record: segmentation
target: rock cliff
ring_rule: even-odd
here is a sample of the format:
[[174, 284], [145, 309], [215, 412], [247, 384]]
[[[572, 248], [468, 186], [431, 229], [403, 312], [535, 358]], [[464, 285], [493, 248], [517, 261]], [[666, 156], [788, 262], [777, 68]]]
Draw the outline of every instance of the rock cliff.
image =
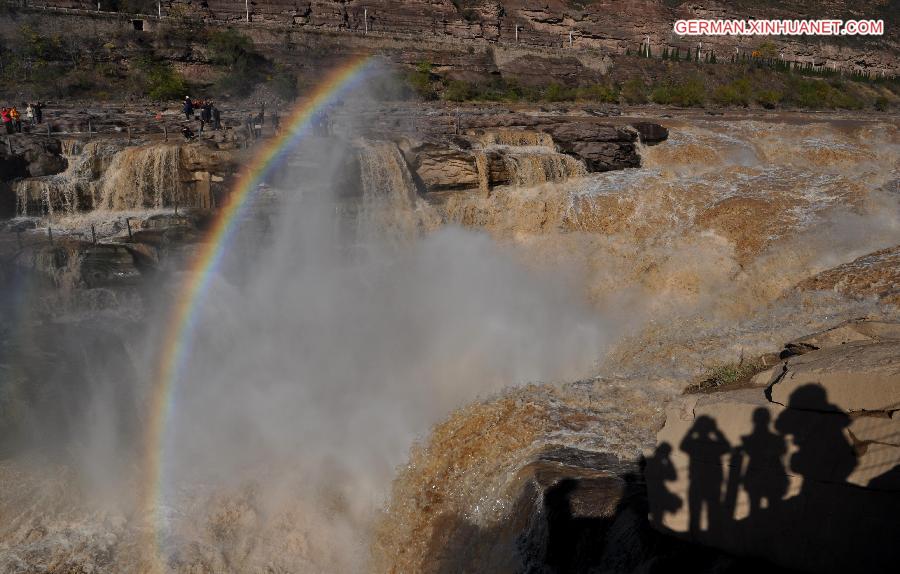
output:
[[[255, 28], [286, 28], [299, 31], [344, 32], [379, 38], [407, 38], [405, 52], [420, 52], [422, 41], [483, 42], [496, 46], [518, 47], [519, 51], [510, 50], [494, 64], [518, 60], [527, 67], [528, 58], [555, 53], [558, 66], [564, 53], [573, 72], [584, 72], [606, 66], [600, 55], [636, 52], [649, 37], [652, 51], [660, 54], [664, 47], [693, 50], [701, 39], [705, 48], [724, 56], [735, 52], [749, 54], [761, 47], [788, 60], [823, 66], [893, 74], [898, 73], [898, 44], [896, 26], [892, 26], [891, 4], [872, 0], [861, 2], [834, 0], [824, 3], [796, 2], [777, 4], [768, 2], [749, 3], [738, 0], [687, 2], [648, 0], [637, 3], [606, 0], [587, 2], [559, 0], [302, 0], [297, 2], [282, 0], [258, 0], [247, 4], [226, 0], [169, 0], [162, 3], [162, 14], [175, 18], [195, 18], [230, 23], [249, 20]], [[788, 37], [681, 37], [673, 33], [673, 21], [686, 18], [885, 18], [885, 36], [861, 38], [823, 38], [816, 42]], [[98, 5], [90, 0], [48, 0], [45, 5], [96, 11]], [[136, 10], [155, 13], [156, 4]], [[336, 42], [346, 48], [350, 40]]]

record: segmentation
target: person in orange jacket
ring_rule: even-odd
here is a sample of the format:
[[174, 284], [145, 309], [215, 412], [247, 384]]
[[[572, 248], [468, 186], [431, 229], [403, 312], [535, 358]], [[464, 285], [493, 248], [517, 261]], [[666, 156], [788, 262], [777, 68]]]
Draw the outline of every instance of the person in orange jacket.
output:
[[9, 112], [13, 130], [16, 133], [21, 133], [22, 129], [21, 122], [21, 117], [16, 107], [12, 107]]

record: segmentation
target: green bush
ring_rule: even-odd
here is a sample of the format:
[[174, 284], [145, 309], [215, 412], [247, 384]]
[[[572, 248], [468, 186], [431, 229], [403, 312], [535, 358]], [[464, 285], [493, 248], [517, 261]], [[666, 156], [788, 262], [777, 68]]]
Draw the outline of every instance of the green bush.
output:
[[620, 92], [622, 98], [626, 103], [637, 104], [646, 103], [647, 101], [646, 87], [644, 83], [636, 78], [633, 78], [626, 81], [623, 85]]
[[420, 62], [414, 71], [409, 74], [408, 79], [408, 83], [416, 95], [426, 100], [434, 100], [437, 96], [434, 86], [432, 74], [432, 65], [428, 62]]
[[676, 84], [666, 84], [658, 86], [651, 92], [651, 100], [657, 103], [667, 105], [674, 105], [682, 107], [687, 107], [702, 106], [705, 100], [705, 88], [702, 81], [697, 78], [692, 78]]
[[614, 103], [618, 102], [619, 98], [619, 92], [613, 87], [597, 84], [592, 86], [580, 87], [576, 90], [577, 99], [581, 100]]
[[265, 79], [267, 71], [270, 67], [270, 63], [262, 56], [255, 51], [252, 41], [235, 30], [214, 31], [210, 36], [209, 45], [211, 61], [225, 69], [217, 84], [218, 91], [239, 96], [246, 96], [261, 82]]
[[863, 107], [863, 103], [845, 83], [839, 81], [832, 85], [827, 81], [816, 79], [793, 78], [789, 85], [788, 101], [800, 107], [815, 109], [831, 109], [835, 108], [848, 109], [859, 109]]
[[461, 102], [473, 99], [476, 94], [474, 87], [468, 82], [460, 80], [451, 80], [447, 85], [443, 94], [444, 99], [457, 102]]
[[576, 96], [575, 90], [568, 88], [557, 83], [550, 83], [544, 91], [544, 99], [550, 102], [573, 101]]
[[144, 95], [155, 101], [180, 100], [189, 92], [186, 83], [169, 62], [162, 60], [157, 60], [151, 57], [143, 57], [136, 62], [136, 67], [142, 79], [141, 85]]
[[756, 102], [766, 109], [775, 109], [783, 98], [783, 94], [777, 90], [771, 89], [766, 90], [761, 90], [755, 93]]
[[741, 78], [728, 84], [722, 85], [715, 89], [711, 97], [717, 104], [725, 106], [739, 106], [746, 107], [749, 105], [751, 97], [751, 88], [749, 80], [745, 78]]

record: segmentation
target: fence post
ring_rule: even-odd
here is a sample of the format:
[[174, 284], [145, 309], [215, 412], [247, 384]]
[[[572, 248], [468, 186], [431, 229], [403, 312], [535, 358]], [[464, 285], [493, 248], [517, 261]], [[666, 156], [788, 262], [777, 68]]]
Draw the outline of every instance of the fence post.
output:
[[164, 123], [163, 127], [164, 135], [164, 141], [168, 141], [168, 132], [167, 127]]
[[133, 239], [132, 231], [130, 223], [130, 218], [126, 216], [125, 220], [126, 222], [129, 239]]
[[94, 224], [91, 224], [92, 243], [96, 246], [97, 240], [96, 233]]

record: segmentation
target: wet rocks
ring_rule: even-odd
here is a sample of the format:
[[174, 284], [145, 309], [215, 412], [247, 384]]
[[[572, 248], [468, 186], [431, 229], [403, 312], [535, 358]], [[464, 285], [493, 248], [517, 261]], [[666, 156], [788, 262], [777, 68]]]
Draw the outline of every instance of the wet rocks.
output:
[[0, 145], [0, 181], [10, 181], [14, 179], [26, 177], [36, 177], [60, 173], [66, 169], [67, 161], [62, 155], [61, 144], [59, 140], [51, 139], [18, 137], [10, 140], [11, 145]]
[[818, 274], [801, 282], [796, 288], [802, 291], [833, 291], [858, 298], [875, 297], [885, 303], [900, 305], [900, 245], [865, 255], [855, 260]]
[[641, 143], [648, 145], [653, 145], [666, 140], [669, 134], [668, 129], [658, 124], [650, 122], [636, 122], [630, 125], [638, 131]]
[[65, 241], [58, 244], [48, 244], [37, 246], [30, 246], [22, 250], [13, 261], [18, 268], [32, 271], [59, 286], [87, 288], [136, 285], [139, 281], [140, 275], [131, 252], [123, 246], [111, 244], [96, 244], [74, 241]]
[[636, 148], [637, 132], [626, 127], [584, 122], [571, 122], [550, 126], [542, 126], [541, 130], [550, 134], [561, 151], [582, 160], [589, 172], [599, 172], [640, 166], [640, 158]]

